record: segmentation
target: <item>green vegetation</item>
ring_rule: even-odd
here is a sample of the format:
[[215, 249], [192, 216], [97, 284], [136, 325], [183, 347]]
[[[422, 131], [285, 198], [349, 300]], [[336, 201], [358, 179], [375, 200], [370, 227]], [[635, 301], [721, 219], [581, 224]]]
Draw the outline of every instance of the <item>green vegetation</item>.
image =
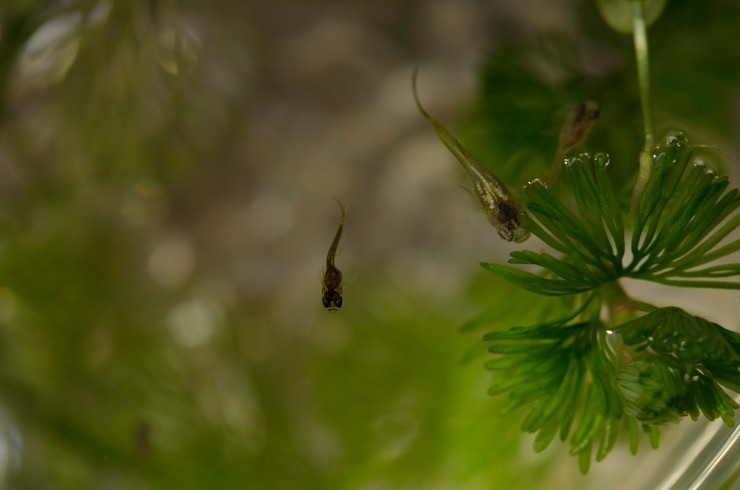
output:
[[[610, 23], [634, 34], [638, 84], [643, 115], [643, 142], [627, 146], [633, 154], [611, 159], [607, 154], [583, 154], [563, 160], [570, 188], [558, 190], [575, 201], [575, 212], [539, 179], [530, 180], [523, 188], [527, 213], [519, 217], [522, 225], [559, 255], [528, 250], [511, 252], [510, 264], [539, 265], [545, 272], [534, 273], [515, 267], [490, 263], [480, 264], [487, 270], [519, 287], [545, 296], [569, 295], [574, 312], [565, 318], [486, 334], [484, 340], [495, 357], [485, 365], [495, 373], [490, 395], [509, 394], [504, 413], [526, 405], [530, 411], [520, 427], [527, 432], [536, 432], [534, 450], [543, 451], [557, 435], [571, 443], [571, 454], [578, 456], [581, 472], [588, 472], [592, 455], [600, 462], [613, 447], [622, 427], [628, 428], [632, 453], [637, 451], [639, 426], [648, 435], [654, 448], [658, 445], [659, 426], [690, 415], [695, 421], [701, 411], [710, 421], [719, 417], [732, 428], [738, 403], [719, 386], [737, 392], [740, 380], [740, 346], [737, 333], [673, 307], [659, 308], [628, 296], [619, 284], [620, 278], [635, 278], [678, 287], [740, 289], [739, 281], [740, 263], [726, 261], [714, 266], [715, 260], [730, 259], [740, 250], [740, 238], [732, 238], [740, 223], [740, 194], [737, 189], [728, 190], [728, 180], [706, 167], [721, 168], [719, 164], [692, 163], [693, 154], [683, 134], [675, 135], [657, 145], [646, 31], [646, 10], [656, 3], [649, 20], [657, 18], [664, 2], [600, 2], [603, 15], [621, 17]], [[494, 60], [473, 125], [479, 122], [494, 135], [490, 147], [520, 140], [500, 136], [506, 128], [538, 128], [531, 109], [527, 111], [503, 100], [509, 73]], [[538, 166], [542, 169], [553, 144], [532, 145], [520, 159], [534, 163], [507, 175], [518, 181]], [[534, 73], [521, 72], [526, 92], [543, 96], [552, 89], [538, 82]], [[619, 119], [610, 119], [600, 130], [609, 135], [604, 144], [618, 146], [612, 138], [619, 135]], [[624, 176], [622, 162], [639, 162], [636, 179]], [[623, 198], [628, 186], [613, 184], [612, 179], [633, 185], [631, 205]], [[566, 87], [574, 93], [584, 89], [583, 82]], [[624, 24], [621, 13], [634, 20], [632, 26]], [[616, 176], [609, 177], [607, 169], [617, 167]], [[662, 89], [656, 84], [655, 97], [661, 99]], [[494, 115], [484, 116], [486, 110], [495, 106]], [[599, 99], [594, 87], [587, 95]]]

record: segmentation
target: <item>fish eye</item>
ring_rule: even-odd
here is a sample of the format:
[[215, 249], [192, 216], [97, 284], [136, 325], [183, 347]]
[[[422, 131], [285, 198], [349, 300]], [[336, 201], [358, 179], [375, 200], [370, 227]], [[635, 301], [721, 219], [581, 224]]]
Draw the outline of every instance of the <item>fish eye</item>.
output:
[[333, 290], [326, 292], [322, 297], [322, 303], [325, 309], [331, 312], [334, 312], [341, 308], [343, 302], [342, 297], [340, 292]]

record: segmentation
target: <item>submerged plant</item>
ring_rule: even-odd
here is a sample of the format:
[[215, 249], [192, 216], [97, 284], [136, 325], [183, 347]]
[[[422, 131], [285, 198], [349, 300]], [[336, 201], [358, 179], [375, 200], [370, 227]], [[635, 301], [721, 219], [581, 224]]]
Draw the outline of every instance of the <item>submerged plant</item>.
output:
[[[558, 253], [522, 249], [511, 253], [510, 265], [537, 265], [544, 270], [537, 274], [509, 265], [482, 263], [483, 268], [521, 288], [541, 295], [564, 297], [573, 310], [563, 318], [486, 334], [483, 339], [493, 357], [484, 365], [494, 373], [490, 395], [507, 395], [504, 414], [526, 406], [529, 411], [522, 424], [523, 431], [536, 433], [534, 449], [542, 452], [556, 436], [570, 443], [570, 453], [578, 458], [581, 471], [587, 473], [593, 455], [599, 462], [612, 450], [620, 433], [626, 429], [633, 454], [637, 451], [640, 431], [647, 434], [653, 447], [659, 444], [659, 426], [689, 416], [695, 420], [702, 414], [711, 421], [719, 417], [730, 427], [738, 404], [723, 389], [740, 392], [740, 335], [674, 306], [660, 308], [630, 297], [618, 282], [623, 278], [634, 278], [677, 287], [740, 289], [740, 263], [726, 260], [740, 249], [740, 239], [730, 238], [740, 223], [740, 194], [737, 189], [728, 190], [728, 180], [692, 160], [692, 148], [680, 134], [657, 144], [649, 83], [646, 26], [660, 15], [664, 2], [600, 0], [600, 11], [614, 28], [633, 32], [644, 121], [644, 136], [631, 202], [620, 198], [608, 174], [610, 159], [607, 154], [583, 154], [562, 159], [562, 167], [569, 182], [575, 209], [569, 206], [540, 179], [533, 179], [523, 187], [523, 212], [517, 216], [521, 226]], [[475, 326], [491, 325], [491, 318], [482, 318]]]
[[[613, 446], [621, 427], [629, 428], [632, 452], [637, 452], [638, 428], [649, 434], [653, 447], [658, 445], [658, 426], [689, 414], [695, 420], [701, 411], [710, 420], [720, 417], [730, 427], [738, 404], [719, 387], [740, 391], [740, 335], [675, 307], [657, 308], [629, 297], [617, 281], [627, 276], [677, 286], [740, 289], [740, 282], [720, 280], [740, 274], [740, 263], [705, 266], [740, 249], [740, 239], [721, 246], [721, 242], [740, 224], [740, 196], [736, 188], [726, 193], [727, 179], [707, 171], [702, 165], [689, 165], [691, 153], [682, 143], [674, 141], [656, 150], [652, 174], [638, 203], [630, 240], [606, 172], [608, 157], [583, 155], [564, 162], [578, 208], [574, 213], [537, 180], [525, 188], [528, 214], [521, 221], [531, 233], [562, 254], [558, 258], [546, 252], [512, 251], [510, 264], [536, 264], [546, 270], [539, 275], [506, 265], [482, 263], [487, 270], [522, 288], [544, 295], [571, 295], [575, 305], [583, 304], [571, 317], [484, 336], [489, 351], [498, 357], [485, 365], [496, 373], [490, 394], [509, 393], [510, 402], [505, 411], [527, 404], [532, 407], [521, 428], [536, 433], [535, 450], [543, 450], [558, 432], [562, 441], [570, 437], [571, 453], [579, 456], [581, 471], [587, 472], [595, 444], [597, 461], [603, 459]], [[578, 422], [574, 433], [569, 432], [575, 418]]]

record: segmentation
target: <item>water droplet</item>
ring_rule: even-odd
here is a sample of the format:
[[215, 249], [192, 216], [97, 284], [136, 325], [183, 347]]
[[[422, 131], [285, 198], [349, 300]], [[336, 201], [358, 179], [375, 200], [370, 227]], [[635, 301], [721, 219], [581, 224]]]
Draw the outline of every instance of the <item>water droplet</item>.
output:
[[666, 144], [670, 144], [675, 143], [675, 144], [684, 145], [688, 143], [688, 138], [685, 133], [679, 130], [671, 130], [667, 135], [664, 140]]
[[604, 167], [608, 167], [610, 164], [610, 158], [609, 154], [605, 153], [597, 153], [599, 154], [595, 155], [595, 160]]
[[539, 178], [535, 178], [527, 182], [526, 186], [537, 185], [547, 188], [547, 185]]
[[651, 336], [649, 336], [648, 339], [649, 342], [653, 342], [654, 340], [655, 339]]

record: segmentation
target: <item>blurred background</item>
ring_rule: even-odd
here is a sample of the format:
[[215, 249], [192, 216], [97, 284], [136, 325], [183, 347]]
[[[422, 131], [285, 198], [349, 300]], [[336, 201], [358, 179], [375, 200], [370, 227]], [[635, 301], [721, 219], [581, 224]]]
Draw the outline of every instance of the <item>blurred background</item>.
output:
[[[630, 38], [610, 31], [588, 0], [246, 1], [8, 0], [0, 8], [0, 487], [9, 489], [292, 488], [346, 489], [636, 488], [665, 471], [704, 425], [688, 421], [664, 431], [662, 449], [631, 455], [623, 442], [584, 478], [561, 443], [535, 455], [531, 437], [519, 432], [522, 414], [498, 415], [503, 400], [486, 396], [490, 377], [482, 368], [483, 356], [460, 362], [484, 332], [520, 324], [528, 314], [558, 307], [553, 301], [518, 291], [480, 271], [479, 261], [504, 261], [513, 247], [501, 241], [463, 189], [464, 175], [413, 106], [409, 77], [419, 68], [419, 92], [428, 110], [456, 132], [477, 157], [515, 187], [549, 166], [564, 115], [578, 100], [597, 99], [603, 110], [586, 149], [611, 152], [614, 183], [628, 190], [643, 139]], [[672, 2], [652, 29], [656, 109], [661, 133], [682, 130], [710, 165], [737, 178], [740, 146], [740, 47], [735, 40], [740, 5], [731, 0]], [[738, 331], [738, 293], [666, 289], [632, 282], [628, 290], [660, 305], [676, 305]], [[345, 275], [344, 308], [333, 315], [322, 308], [320, 274], [341, 214], [333, 198], [347, 205], [347, 220], [336, 263]], [[499, 320], [463, 335], [458, 328], [482, 311]], [[626, 486], [626, 467], [635, 485]]]

